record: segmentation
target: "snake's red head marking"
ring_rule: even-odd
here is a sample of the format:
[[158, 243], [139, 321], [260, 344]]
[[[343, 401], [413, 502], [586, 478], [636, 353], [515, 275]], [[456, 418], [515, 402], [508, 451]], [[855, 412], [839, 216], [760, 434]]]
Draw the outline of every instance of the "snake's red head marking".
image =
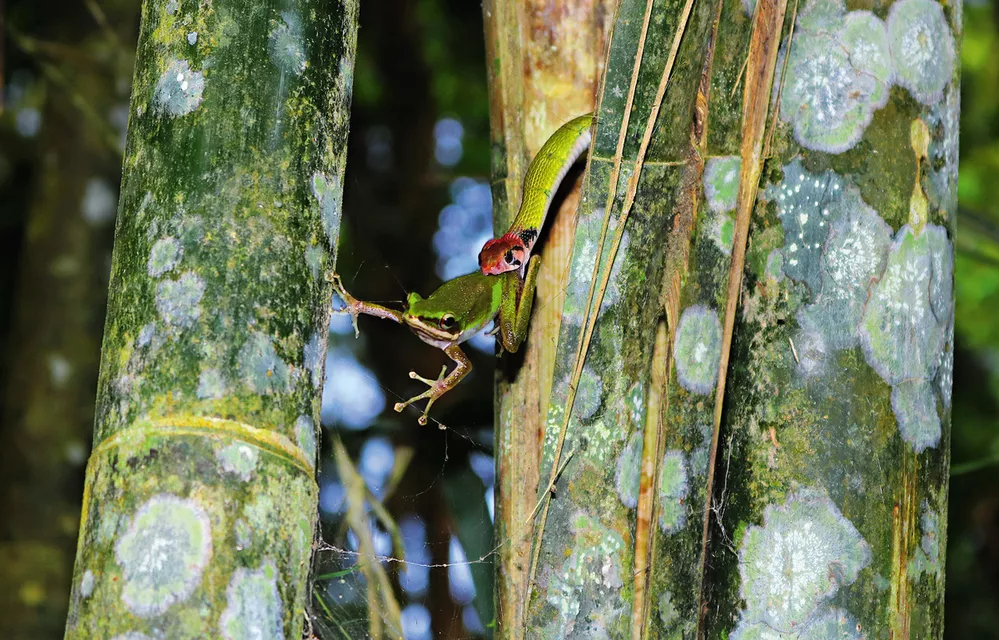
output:
[[519, 269], [526, 262], [528, 250], [520, 236], [515, 233], [509, 233], [499, 238], [487, 241], [479, 253], [479, 264], [482, 273], [486, 275], [497, 275]]

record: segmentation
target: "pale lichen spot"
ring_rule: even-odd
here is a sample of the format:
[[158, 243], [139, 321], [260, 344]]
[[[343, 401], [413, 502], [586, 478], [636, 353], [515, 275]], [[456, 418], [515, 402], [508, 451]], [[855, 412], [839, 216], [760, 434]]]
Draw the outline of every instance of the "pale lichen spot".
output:
[[754, 525], [747, 528], [740, 545], [739, 562], [741, 581], [740, 594], [747, 605], [742, 614], [742, 635], [732, 637], [767, 637], [762, 631], [801, 634], [795, 637], [822, 638], [843, 636], [811, 635], [805, 631], [816, 625], [815, 631], [820, 632], [828, 628], [829, 614], [839, 614], [838, 610], [826, 608], [830, 600], [841, 587], [851, 585], [871, 560], [871, 549], [852, 523], [846, 519], [823, 491], [816, 489], [804, 489], [790, 495], [782, 505], [769, 505], [764, 510], [762, 526]]
[[888, 384], [894, 385], [903, 380], [933, 378], [933, 369], [943, 345], [945, 322], [941, 322], [941, 316], [949, 321], [952, 305], [952, 267], [949, 242], [944, 229], [930, 224], [918, 236], [908, 224], [899, 229], [890, 252], [884, 273], [870, 295], [860, 330], [861, 341], [867, 361]]
[[615, 486], [622, 504], [629, 509], [636, 508], [638, 500], [643, 443], [642, 432], [633, 432], [618, 458], [615, 476]]
[[765, 273], [767, 278], [775, 282], [779, 282], [784, 278], [783, 267], [784, 256], [781, 249], [773, 249], [768, 255], [765, 267]]
[[252, 543], [252, 531], [250, 527], [244, 519], [240, 518], [234, 522], [234, 536], [236, 543], [236, 551], [242, 551], [248, 548]]
[[679, 613], [672, 601], [672, 595], [668, 590], [664, 590], [660, 595], [658, 602], [658, 614], [663, 627], [668, 631], [674, 626], [679, 619]]
[[910, 91], [914, 98], [926, 105], [936, 104], [943, 96], [943, 92], [953, 75], [955, 59], [955, 47], [954, 38], [940, 4], [933, 0], [900, 0], [892, 4], [887, 19], [887, 26], [897, 82]]
[[940, 358], [937, 369], [935, 380], [945, 410], [950, 408], [952, 398], [953, 376], [954, 352], [954, 333], [953, 322], [949, 322], [945, 335], [946, 335], [944, 347], [940, 354]]
[[741, 158], [737, 156], [709, 157], [705, 164], [703, 181], [706, 199], [710, 210], [716, 213], [724, 213], [734, 210], [736, 206], [741, 165]]
[[234, 475], [244, 481], [249, 481], [252, 477], [258, 461], [259, 453], [255, 447], [242, 443], [234, 443], [218, 449], [215, 454], [224, 472]]
[[239, 568], [235, 570], [226, 591], [227, 605], [219, 619], [219, 630], [222, 636], [228, 640], [283, 640], [285, 636], [282, 621], [282, 605], [277, 586], [277, 573], [271, 562], [267, 562], [258, 570]]
[[80, 594], [85, 599], [90, 597], [93, 593], [95, 586], [95, 578], [93, 572], [88, 568], [81, 579], [80, 588]]
[[187, 60], [174, 60], [167, 67], [157, 82], [153, 99], [154, 107], [157, 112], [176, 117], [186, 115], [192, 112], [201, 104], [205, 83], [203, 73], [192, 70]]
[[325, 366], [326, 343], [328, 338], [328, 333], [318, 331], [313, 333], [305, 345], [303, 351], [304, 364], [305, 368], [309, 373], [314, 388], [319, 389], [321, 388]]
[[893, 65], [885, 23], [869, 11], [858, 10], [851, 12], [846, 16], [840, 39], [850, 57], [851, 64], [871, 74], [876, 81], [874, 92], [870, 97], [871, 105], [875, 110], [885, 106], [889, 97], [890, 88], [893, 82]]
[[817, 613], [815, 619], [808, 622], [804, 628], [798, 628], [787, 630], [777, 630], [758, 623], [751, 623], [744, 621], [729, 636], [729, 640], [864, 640], [864, 636], [858, 632], [857, 621], [845, 610], [837, 608], [824, 608]]
[[920, 522], [922, 534], [919, 547], [915, 549], [908, 563], [909, 579], [918, 580], [925, 574], [940, 581], [943, 574], [943, 566], [940, 561], [943, 542], [938, 513], [930, 506], [929, 502], [924, 500], [922, 506], [922, 512]]
[[135, 343], [137, 348], [145, 347], [152, 344], [155, 337], [155, 322], [151, 322], [144, 325], [140, 330]]
[[335, 247], [339, 236], [339, 230], [342, 211], [341, 207], [343, 194], [342, 176], [338, 174], [328, 175], [324, 173], [317, 172], [312, 175], [312, 191], [319, 204], [322, 222], [331, 247]]
[[296, 419], [295, 426], [295, 430], [296, 440], [300, 449], [303, 451], [306, 457], [314, 467], [316, 458], [317, 449], [316, 430], [314, 422], [309, 416], [301, 415]]
[[226, 382], [220, 370], [215, 368], [209, 368], [201, 371], [199, 375], [199, 382], [196, 394], [199, 399], [218, 399], [222, 397], [226, 394]]
[[891, 404], [896, 417], [901, 438], [912, 446], [915, 452], [919, 453], [929, 447], [934, 447], [939, 443], [941, 435], [941, 424], [936, 405], [936, 399], [929, 381], [924, 379], [901, 380], [892, 387]]
[[799, 373], [806, 377], [817, 377], [824, 373], [829, 349], [825, 341], [825, 336], [814, 329], [806, 325], [790, 343], [790, 356], [794, 357]]
[[723, 213], [718, 214], [713, 214], [707, 219], [708, 229], [708, 235], [722, 253], [727, 256], [731, 255], [732, 249], [734, 242], [735, 221], [731, 214]]
[[687, 495], [689, 488], [687, 464], [683, 451], [678, 450], [669, 450], [664, 454], [661, 465], [658, 490], [659, 494], [659, 514], [658, 518], [661, 529], [668, 534], [676, 533], [686, 525], [687, 519]]
[[153, 637], [137, 631], [132, 631], [113, 636], [110, 640], [155, 640]]
[[[602, 278], [607, 259], [607, 251], [601, 252], [597, 245], [603, 224], [603, 216], [595, 213], [580, 217], [577, 225], [576, 242], [573, 253], [569, 286], [564, 305], [564, 321], [580, 324], [586, 313], [585, 307], [589, 295], [590, 285], [594, 278], [594, 270], [599, 252], [601, 263], [601, 271], [597, 278], [598, 283]], [[630, 244], [630, 234], [626, 231], [622, 236], [600, 307], [601, 313], [620, 301], [623, 282], [622, 273], [623, 266]], [[617, 226], [617, 219], [613, 218], [608, 227], [608, 238], [612, 238]], [[608, 239], [607, 248], [612, 243]]]
[[208, 516], [199, 504], [193, 500], [166, 494], [159, 494], [151, 498], [137, 510], [127, 529], [115, 545], [115, 557], [122, 570], [122, 600], [129, 611], [139, 617], [149, 617], [162, 614], [173, 605], [187, 599], [199, 585], [204, 570], [212, 554], [212, 536]]
[[81, 214], [88, 223], [95, 226], [103, 225], [113, 220], [116, 214], [117, 197], [111, 186], [103, 178], [90, 178], [86, 184], [81, 205]]
[[302, 73], [306, 66], [306, 54], [301, 21], [298, 15], [291, 11], [283, 11], [280, 15], [280, 19], [271, 32], [269, 38], [269, 51], [272, 62], [283, 72], [298, 75]]
[[796, 158], [784, 167], [784, 178], [779, 184], [770, 186], [767, 190], [767, 197], [775, 202], [784, 232], [785, 242], [783, 249], [783, 272], [792, 280], [805, 283], [813, 292], [818, 293], [821, 283], [821, 269], [820, 256], [829, 231], [832, 216], [837, 215], [843, 189], [843, 180], [832, 171], [814, 174], [805, 170], [800, 159]]
[[186, 39], [189, 45], [196, 45], [198, 38], [198, 33], [194, 31], [187, 33]]
[[320, 247], [315, 245], [309, 245], [305, 250], [304, 255], [305, 261], [314, 280], [318, 280], [321, 273], [325, 250]]
[[793, 125], [795, 138], [803, 147], [829, 153], [840, 153], [852, 147], [860, 140], [876, 109], [884, 105], [891, 79], [887, 33], [881, 20], [867, 12], [854, 12], [848, 20], [842, 0], [812, 0], [804, 8], [799, 16], [787, 63], [785, 81], [781, 90], [780, 113], [782, 120]]
[[239, 353], [238, 358], [240, 371], [244, 383], [252, 392], [269, 395], [286, 391], [290, 388], [290, 374], [288, 366], [276, 353], [272, 339], [268, 336], [259, 332], [252, 332]]
[[180, 4], [179, 0], [168, 0], [165, 9], [168, 14], [173, 15], [178, 11]]
[[821, 334], [827, 349], [835, 350], [853, 347], [858, 343], [858, 328], [868, 300], [870, 287], [884, 269], [891, 240], [892, 230], [878, 214], [862, 200], [857, 189], [850, 185], [843, 189], [843, 198], [832, 207], [837, 213], [829, 226], [829, 235], [825, 242], [820, 261], [820, 289], [813, 302], [800, 311], [798, 317], [801, 326]]
[[716, 312], [705, 305], [698, 304], [685, 309], [681, 316], [676, 335], [674, 354], [679, 383], [689, 392], [702, 395], [706, 395], [714, 389], [717, 378], [722, 338], [721, 325]]
[[158, 278], [172, 270], [179, 264], [183, 254], [183, 247], [177, 239], [172, 237], [166, 237], [159, 240], [151, 246], [149, 257], [147, 263], [147, 270], [149, 277]]
[[163, 280], [156, 286], [156, 307], [161, 317], [166, 324], [183, 329], [193, 326], [201, 314], [200, 302], [205, 290], [205, 283], [195, 272], [187, 271], [177, 280]]
[[594, 417], [601, 405], [603, 393], [603, 380], [595, 373], [591, 367], [587, 365], [582, 371], [577, 389], [573, 407], [576, 416], [584, 423]]
[[599, 518], [583, 512], [578, 512], [572, 516], [571, 524], [572, 536], [567, 557], [559, 566], [551, 569], [546, 600], [555, 610], [554, 619], [541, 632], [541, 637], [595, 637], [606, 637], [607, 629], [625, 613], [625, 605], [618, 596], [625, 578], [621, 557], [625, 544], [619, 533], [602, 524]]
[[927, 185], [927, 194], [938, 208], [953, 212], [957, 204], [957, 192], [959, 157], [960, 91], [953, 84], [946, 89], [944, 100], [936, 105], [924, 116], [932, 131], [932, 137], [930, 145], [930, 162], [922, 166], [928, 178]]

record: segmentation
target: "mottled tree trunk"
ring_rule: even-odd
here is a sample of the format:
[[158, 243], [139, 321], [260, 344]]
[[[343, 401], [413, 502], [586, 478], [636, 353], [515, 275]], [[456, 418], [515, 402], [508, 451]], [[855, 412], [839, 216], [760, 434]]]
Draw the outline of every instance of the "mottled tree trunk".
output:
[[314, 478], [318, 416], [331, 291], [323, 275], [332, 268], [338, 232], [356, 27], [356, 3], [264, 3], [149, 0], [144, 5], [133, 90], [96, 409], [95, 446], [88, 467], [67, 634], [74, 638], [163, 633], [170, 637], [300, 637], [318, 493]]
[[951, 240], [956, 203], [959, 9], [929, 0], [899, 0], [872, 13], [832, 0], [684, 3], [623, 0], [615, 20], [591, 158], [580, 204], [545, 434], [526, 626], [534, 637], [941, 638], [946, 502], [953, 300]]
[[[60, 638], [64, 630], [78, 529], [83, 472], [92, 433], [94, 401], [120, 163], [119, 147], [104, 133], [113, 131], [111, 117], [126, 111], [138, 2], [126, 1], [103, 4], [112, 33], [105, 32], [83, 9], [66, 17], [45, 37], [59, 41], [70, 54], [53, 60], [35, 47], [35, 41], [18, 34], [13, 41], [38, 59], [48, 86], [37, 156], [37, 177], [29, 210], [14, 305], [17, 314], [4, 353], [7, 374], [0, 439], [0, 511], [3, 515], [0, 549], [0, 638]], [[81, 115], [80, 105], [100, 116], [96, 122]]]
[[[489, 0], [483, 4], [487, 47], [492, 148], [492, 190], [497, 234], [504, 232], [516, 214], [529, 161], [551, 133], [570, 118], [593, 111], [613, 10], [613, 1], [583, 0], [561, 4], [553, 13], [551, 3], [513, 0]], [[530, 516], [535, 507], [546, 400], [550, 392], [568, 257], [575, 228], [575, 214], [580, 192], [571, 179], [549, 215], [531, 330], [521, 357], [506, 359], [498, 374], [498, 399], [496, 407], [496, 522], [498, 539], [508, 541], [500, 546], [496, 564], [496, 615], [498, 633], [504, 637], [522, 637], [526, 580], [531, 544]]]

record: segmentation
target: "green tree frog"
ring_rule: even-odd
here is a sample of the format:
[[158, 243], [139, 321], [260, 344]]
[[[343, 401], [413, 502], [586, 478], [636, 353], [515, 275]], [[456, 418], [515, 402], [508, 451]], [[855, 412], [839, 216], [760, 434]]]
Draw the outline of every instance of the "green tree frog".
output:
[[485, 275], [478, 271], [447, 281], [425, 299], [417, 293], [409, 294], [405, 310], [399, 311], [377, 304], [357, 300], [345, 290], [338, 274], [330, 275], [335, 291], [345, 303], [343, 310], [351, 315], [355, 332], [358, 336], [357, 316], [363, 314], [394, 321], [407, 326], [423, 341], [442, 350], [457, 364], [448, 375], [446, 364], [436, 379], [424, 378], [412, 370], [409, 376], [428, 385], [428, 390], [394, 406], [397, 412], [422, 399], [428, 399], [418, 423], [427, 425], [429, 412], [434, 402], [451, 389], [471, 370], [471, 363], [460, 347], [463, 342], [479, 332], [495, 319], [495, 332], [504, 351], [515, 353], [526, 337], [536, 286], [540, 257], [535, 255], [529, 259], [523, 279], [519, 270], [506, 272], [499, 275]]

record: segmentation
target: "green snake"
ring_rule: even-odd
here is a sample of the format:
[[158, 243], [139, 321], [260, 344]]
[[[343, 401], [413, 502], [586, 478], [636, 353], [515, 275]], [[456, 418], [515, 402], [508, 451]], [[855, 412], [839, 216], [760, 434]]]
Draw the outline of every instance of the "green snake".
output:
[[495, 275], [523, 268], [526, 264], [546, 218], [552, 198], [570, 168], [591, 145], [591, 126], [595, 117], [591, 113], [574, 118], [562, 125], [544, 144], [530, 164], [525, 177], [523, 198], [518, 213], [509, 230], [503, 236], [487, 241], [478, 256], [481, 272], [486, 275]]

